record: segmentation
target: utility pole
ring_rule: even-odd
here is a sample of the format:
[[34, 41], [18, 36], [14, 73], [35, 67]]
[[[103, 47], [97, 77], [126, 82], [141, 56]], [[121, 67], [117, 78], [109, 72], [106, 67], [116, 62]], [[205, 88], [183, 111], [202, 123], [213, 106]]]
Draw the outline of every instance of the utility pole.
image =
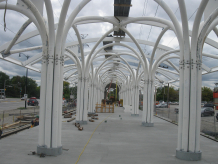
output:
[[11, 80], [9, 79], [8, 79], [4, 81], [4, 98], [5, 96], [5, 85], [7, 80]]
[[[27, 94], [27, 80], [28, 72], [28, 68], [26, 68], [26, 81], [25, 90], [25, 94]], [[20, 58], [22, 53], [27, 59], [28, 61], [29, 56], [25, 54], [20, 52], [19, 55]], [[25, 100], [25, 110], [26, 108], [26, 103], [28, 96], [27, 97]]]
[[167, 107], [169, 107], [169, 82], [168, 84], [168, 88], [167, 101]]

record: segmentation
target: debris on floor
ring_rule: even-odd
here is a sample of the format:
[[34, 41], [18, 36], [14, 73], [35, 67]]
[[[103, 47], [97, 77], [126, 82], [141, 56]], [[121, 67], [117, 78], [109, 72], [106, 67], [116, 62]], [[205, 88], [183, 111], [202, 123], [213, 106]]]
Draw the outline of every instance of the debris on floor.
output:
[[84, 130], [83, 129], [82, 125], [81, 127], [79, 123], [75, 123], [75, 125], [78, 129], [80, 131]]
[[83, 127], [78, 127], [78, 130], [81, 131], [83, 130]]
[[72, 115], [71, 114], [68, 114], [64, 115], [64, 118], [72, 118]]
[[93, 119], [98, 120], [98, 118], [93, 116], [90, 118]]
[[74, 118], [70, 118], [72, 119], [67, 120], [67, 122], [70, 122], [76, 119]]

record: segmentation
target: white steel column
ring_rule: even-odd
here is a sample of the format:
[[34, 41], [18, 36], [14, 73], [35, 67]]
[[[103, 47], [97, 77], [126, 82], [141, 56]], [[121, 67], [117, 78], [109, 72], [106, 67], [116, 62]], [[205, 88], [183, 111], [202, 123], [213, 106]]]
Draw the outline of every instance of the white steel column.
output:
[[[200, 38], [201, 35], [198, 36], [200, 23], [203, 12], [209, 0], [202, 1], [198, 9], [194, 23], [193, 27], [191, 45], [191, 51], [190, 49], [189, 36], [189, 32], [187, 16], [185, 4], [184, 0], [178, 0], [182, 21], [183, 32], [184, 52], [184, 59], [181, 63], [180, 70], [180, 76], [182, 72], [184, 74], [180, 78], [180, 88], [183, 92], [180, 91], [180, 97], [184, 97], [181, 99], [182, 105], [178, 108], [180, 109], [179, 116], [178, 143], [176, 153], [176, 157], [180, 159], [191, 161], [201, 160], [200, 142], [199, 140], [200, 132], [200, 113], [201, 105], [200, 107], [201, 101], [201, 83], [202, 79], [201, 74], [202, 74], [201, 63], [201, 58], [199, 55], [202, 51], [204, 37]], [[210, 20], [204, 24], [207, 25], [211, 24], [208, 22], [212, 22], [212, 15]], [[203, 27], [202, 29], [208, 29]], [[201, 42], [202, 44], [198, 44]], [[198, 55], [197, 51], [199, 51]]]

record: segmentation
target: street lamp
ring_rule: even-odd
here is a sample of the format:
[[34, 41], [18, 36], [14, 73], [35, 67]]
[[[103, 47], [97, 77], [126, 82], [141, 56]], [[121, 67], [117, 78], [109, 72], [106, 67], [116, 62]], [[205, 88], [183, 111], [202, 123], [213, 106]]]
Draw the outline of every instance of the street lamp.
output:
[[[26, 79], [25, 90], [25, 94], [27, 94], [27, 80], [28, 72], [28, 68], [26, 68]], [[22, 54], [23, 55], [27, 58], [28, 61], [29, 56], [25, 54], [20, 52], [19, 55], [20, 58]], [[26, 108], [26, 98], [25, 100], [25, 110]]]

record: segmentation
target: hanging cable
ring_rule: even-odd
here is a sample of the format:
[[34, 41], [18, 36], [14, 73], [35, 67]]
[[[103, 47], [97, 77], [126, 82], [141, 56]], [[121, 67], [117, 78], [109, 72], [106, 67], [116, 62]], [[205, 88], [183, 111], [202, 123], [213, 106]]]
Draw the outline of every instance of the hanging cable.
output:
[[179, 6], [174, 13], [175, 15], [178, 10], [179, 8]]
[[[142, 16], [145, 16], [146, 14], [147, 8], [148, 0], [147, 1], [145, 0], [144, 3], [143, 13]], [[141, 24], [139, 36], [139, 40], [140, 38], [140, 37], [143, 33], [143, 25]], [[145, 53], [146, 51], [146, 46], [145, 44], [143, 52]], [[145, 6], [145, 4], [146, 4], [146, 5]]]
[[[144, 6], [142, 16], [145, 16], [146, 15], [147, 5], [148, 4], [148, 0], [147, 1], [145, 0], [144, 2]], [[139, 40], [141, 35], [142, 35], [143, 31], [143, 25], [141, 25], [139, 35]]]
[[5, 33], [7, 28], [6, 27], [6, 19], [5, 21], [6, 16], [7, 6], [7, 0], [6, 1], [4, 15], [4, 29]]
[[[144, 2], [144, 6], [142, 16], [146, 15], [145, 14], [145, 8], [146, 0]], [[142, 33], [142, 26], [141, 24], [139, 35], [139, 40]]]
[[[26, 19], [25, 18], [21, 13], [17, 12], [17, 13], [21, 15], [26, 22], [28, 20]], [[30, 26], [31, 24], [34, 28], [38, 28], [35, 26], [36, 25], [31, 23]]]
[[[151, 26], [149, 34], [147, 39], [148, 41], [152, 28], [152, 26]], [[159, 4], [158, 4], [155, 14], [156, 15], [154, 16], [155, 18], [158, 10]]]

